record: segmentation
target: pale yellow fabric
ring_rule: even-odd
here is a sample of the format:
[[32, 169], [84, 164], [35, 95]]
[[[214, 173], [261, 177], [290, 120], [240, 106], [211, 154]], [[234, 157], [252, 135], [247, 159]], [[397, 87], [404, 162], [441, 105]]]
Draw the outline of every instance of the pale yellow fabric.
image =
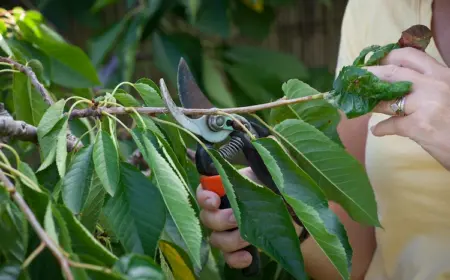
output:
[[[366, 280], [423, 280], [450, 279], [450, 172], [445, 169], [416, 143], [409, 139], [396, 136], [374, 137], [369, 131], [366, 149], [366, 168], [379, 205], [379, 216], [384, 229], [377, 229], [376, 234], [378, 246], [369, 270], [366, 276]], [[343, 21], [341, 42], [337, 70], [353, 61], [364, 47], [374, 44], [380, 45], [396, 41], [403, 30], [415, 24], [423, 24], [430, 27], [432, 15], [432, 0], [350, 0]], [[443, 62], [433, 40], [426, 51], [439, 61]], [[369, 123], [369, 127], [389, 116], [374, 114]]]

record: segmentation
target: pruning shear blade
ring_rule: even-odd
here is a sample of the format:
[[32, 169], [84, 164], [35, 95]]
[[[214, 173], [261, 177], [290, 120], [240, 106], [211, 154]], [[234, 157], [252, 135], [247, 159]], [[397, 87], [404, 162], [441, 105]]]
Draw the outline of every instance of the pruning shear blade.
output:
[[160, 86], [163, 100], [167, 107], [170, 113], [180, 125], [187, 129], [191, 132], [203, 138], [207, 141], [212, 143], [216, 143], [221, 142], [227, 138], [232, 131], [228, 130], [223, 130], [215, 131], [211, 130], [208, 124], [208, 116], [203, 116], [199, 118], [195, 119], [187, 117], [176, 105], [172, 99], [169, 93], [166, 85], [164, 79], [160, 79]]

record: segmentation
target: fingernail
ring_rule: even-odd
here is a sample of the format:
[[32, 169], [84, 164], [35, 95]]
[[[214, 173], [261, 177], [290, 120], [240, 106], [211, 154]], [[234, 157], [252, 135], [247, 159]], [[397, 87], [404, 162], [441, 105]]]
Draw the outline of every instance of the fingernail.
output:
[[236, 220], [234, 215], [232, 212], [229, 218], [229, 222], [232, 224], [236, 224]]
[[375, 127], [376, 126], [371, 126], [370, 129], [370, 130], [373, 134]]

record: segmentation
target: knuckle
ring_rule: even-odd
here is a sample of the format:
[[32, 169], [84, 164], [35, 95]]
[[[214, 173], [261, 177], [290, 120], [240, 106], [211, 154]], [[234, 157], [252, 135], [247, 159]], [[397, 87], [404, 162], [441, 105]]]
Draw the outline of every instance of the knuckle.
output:
[[223, 250], [223, 243], [226, 242], [224, 238], [217, 232], [213, 232], [210, 237], [210, 239], [209, 241], [212, 246], [217, 248], [221, 250]]
[[394, 78], [400, 70], [401, 68], [396, 65], [392, 65], [392, 64], [390, 65], [386, 65], [385, 68], [384, 74], [384, 78], [389, 79]]

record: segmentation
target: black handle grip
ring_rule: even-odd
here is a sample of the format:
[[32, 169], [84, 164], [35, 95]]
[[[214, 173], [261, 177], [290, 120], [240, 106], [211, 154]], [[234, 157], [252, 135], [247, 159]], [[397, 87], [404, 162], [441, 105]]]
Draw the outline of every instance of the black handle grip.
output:
[[[261, 265], [260, 254], [258, 250], [255, 246], [251, 245], [249, 245], [243, 249], [250, 253], [252, 257], [252, 263], [247, 267], [241, 270], [244, 277], [251, 277], [255, 276], [259, 274], [261, 270]], [[226, 209], [231, 208], [230, 202], [229, 201], [226, 195], [225, 195], [221, 197], [221, 203], [219, 207], [221, 209]], [[237, 229], [236, 228], [228, 230], [228, 231], [232, 231]]]

